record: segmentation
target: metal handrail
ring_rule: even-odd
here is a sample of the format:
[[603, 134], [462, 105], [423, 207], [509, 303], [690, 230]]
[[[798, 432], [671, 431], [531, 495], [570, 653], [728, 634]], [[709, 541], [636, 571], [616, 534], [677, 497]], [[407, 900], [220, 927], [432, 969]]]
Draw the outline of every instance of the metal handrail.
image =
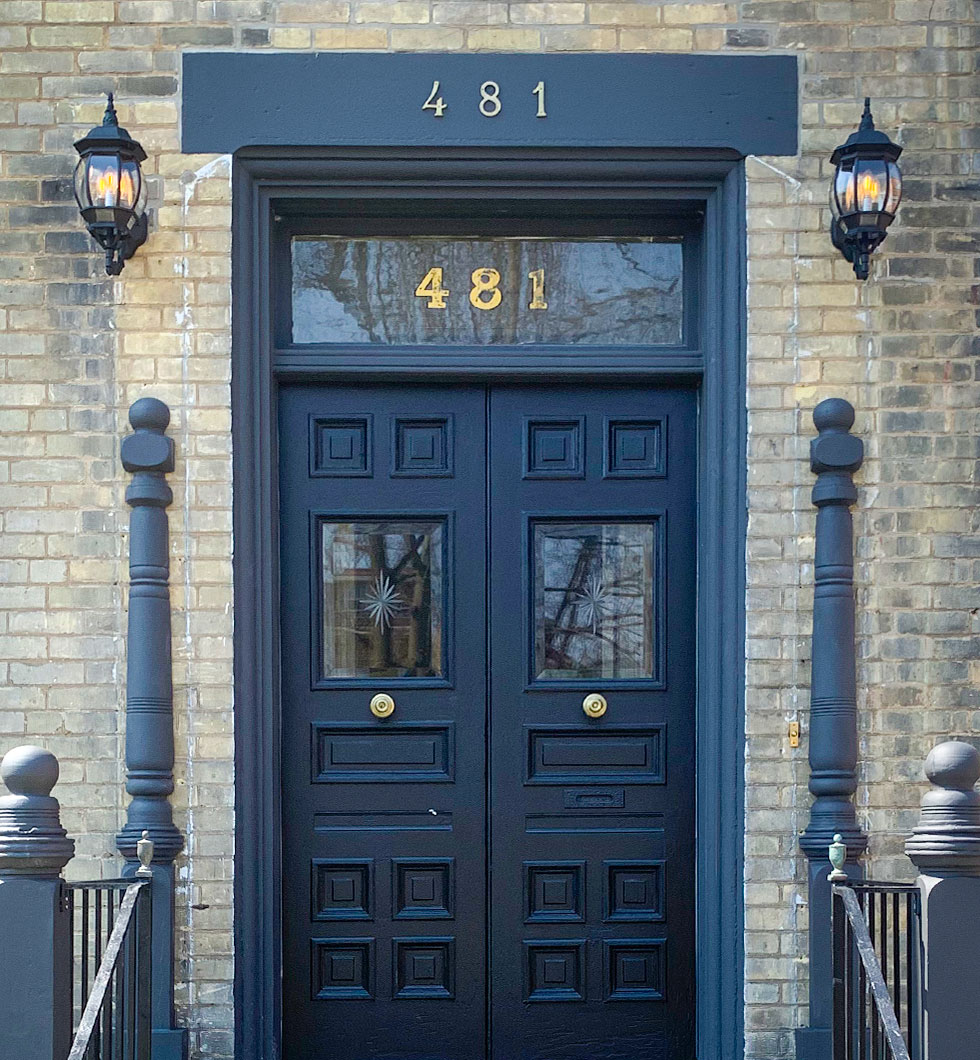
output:
[[[137, 1060], [150, 1060], [151, 1034], [151, 961], [150, 952], [151, 922], [151, 878], [128, 881], [94, 979], [91, 992], [87, 997], [67, 1060], [85, 1060], [100, 1056], [107, 1042], [110, 1054]], [[113, 1029], [116, 1033], [116, 1051], [112, 1047]]]
[[[853, 1009], [853, 949], [857, 952], [861, 965], [859, 990], [863, 996], [865, 983], [869, 987], [878, 1022], [873, 1026], [871, 1055], [875, 1057], [886, 1055], [881, 1048], [885, 1045], [892, 1060], [911, 1060], [908, 1046], [903, 1035], [862, 907], [852, 886], [833, 886], [834, 905], [834, 938], [833, 969], [835, 1014], [833, 1040], [834, 1060], [850, 1060], [854, 1054], [847, 1046], [854, 1043], [847, 1034], [850, 1015]], [[858, 1021], [859, 1051], [862, 1058], [869, 1056], [863, 1017], [864, 1000], [862, 996], [858, 1002], [861, 1007], [862, 1019]], [[846, 916], [854, 949], [849, 945], [843, 927], [841, 912]], [[879, 1028], [885, 1039], [879, 1040]]]

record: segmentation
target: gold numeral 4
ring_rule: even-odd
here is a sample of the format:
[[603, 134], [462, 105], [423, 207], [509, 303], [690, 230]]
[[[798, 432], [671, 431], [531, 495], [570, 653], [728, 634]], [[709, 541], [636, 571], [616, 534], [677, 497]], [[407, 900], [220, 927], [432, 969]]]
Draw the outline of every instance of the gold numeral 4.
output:
[[426, 308], [446, 309], [446, 298], [450, 292], [442, 287], [443, 271], [442, 267], [433, 267], [426, 274], [414, 291], [416, 297], [429, 299]]

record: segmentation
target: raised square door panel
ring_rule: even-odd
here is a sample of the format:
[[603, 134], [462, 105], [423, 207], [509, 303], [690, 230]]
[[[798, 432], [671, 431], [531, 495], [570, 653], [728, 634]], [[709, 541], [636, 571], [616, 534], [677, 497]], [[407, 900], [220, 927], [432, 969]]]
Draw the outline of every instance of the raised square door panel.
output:
[[312, 915], [314, 920], [369, 920], [373, 918], [374, 895], [373, 859], [349, 860], [325, 858], [314, 858], [312, 862]]
[[666, 473], [665, 425], [663, 419], [631, 420], [612, 420], [605, 423], [606, 436], [605, 477], [646, 478], [663, 477]]
[[393, 450], [392, 475], [406, 477], [451, 477], [453, 473], [453, 423], [451, 417], [439, 418], [412, 418], [396, 417], [393, 422], [392, 446]]
[[525, 426], [525, 477], [542, 479], [555, 478], [583, 478], [585, 474], [584, 458], [585, 450], [585, 417], [577, 417], [573, 419], [527, 419]]
[[580, 1002], [586, 999], [586, 943], [584, 939], [568, 940], [525, 940], [525, 988], [524, 1001], [529, 1002]]
[[309, 421], [310, 441], [309, 473], [313, 477], [370, 477], [372, 473], [373, 436], [372, 431], [373, 417], [367, 414], [355, 417], [335, 417], [311, 416]]
[[455, 900], [454, 859], [393, 858], [392, 866], [393, 918], [398, 919], [450, 919], [454, 917]]
[[427, 999], [452, 1000], [455, 996], [455, 939], [451, 937], [401, 937], [393, 940], [394, 995], [396, 999]]
[[605, 861], [604, 866], [604, 921], [655, 922], [665, 920], [664, 898], [665, 894], [665, 860]]
[[665, 996], [665, 940], [628, 939], [630, 940], [605, 941], [606, 1000], [611, 1001], [663, 1001]]
[[584, 922], [586, 893], [585, 862], [525, 862], [524, 875], [526, 922]]
[[316, 938], [312, 939], [313, 995], [314, 1000], [368, 1000], [374, 998], [375, 968], [375, 938], [357, 937], [353, 938]]

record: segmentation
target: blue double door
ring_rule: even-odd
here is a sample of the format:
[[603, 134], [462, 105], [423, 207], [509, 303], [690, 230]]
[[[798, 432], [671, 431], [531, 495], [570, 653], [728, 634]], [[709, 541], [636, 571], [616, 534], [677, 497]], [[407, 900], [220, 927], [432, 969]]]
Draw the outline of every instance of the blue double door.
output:
[[280, 401], [283, 1060], [694, 1060], [696, 392], [682, 388], [542, 386], [288, 386]]

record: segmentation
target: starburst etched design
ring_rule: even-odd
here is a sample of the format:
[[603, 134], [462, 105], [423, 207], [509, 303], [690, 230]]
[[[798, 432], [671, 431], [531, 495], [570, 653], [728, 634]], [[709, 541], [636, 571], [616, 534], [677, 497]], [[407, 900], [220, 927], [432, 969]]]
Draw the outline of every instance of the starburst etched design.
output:
[[364, 596], [365, 602], [362, 606], [376, 626], [383, 633], [390, 626], [395, 615], [406, 607], [394, 584], [383, 572], [378, 574], [372, 586], [366, 591]]
[[604, 615], [609, 612], [609, 593], [600, 577], [594, 575], [589, 578], [588, 583], [582, 592], [576, 592], [575, 595], [580, 602], [580, 606], [584, 614], [585, 622], [591, 626], [592, 635], [597, 635]]

